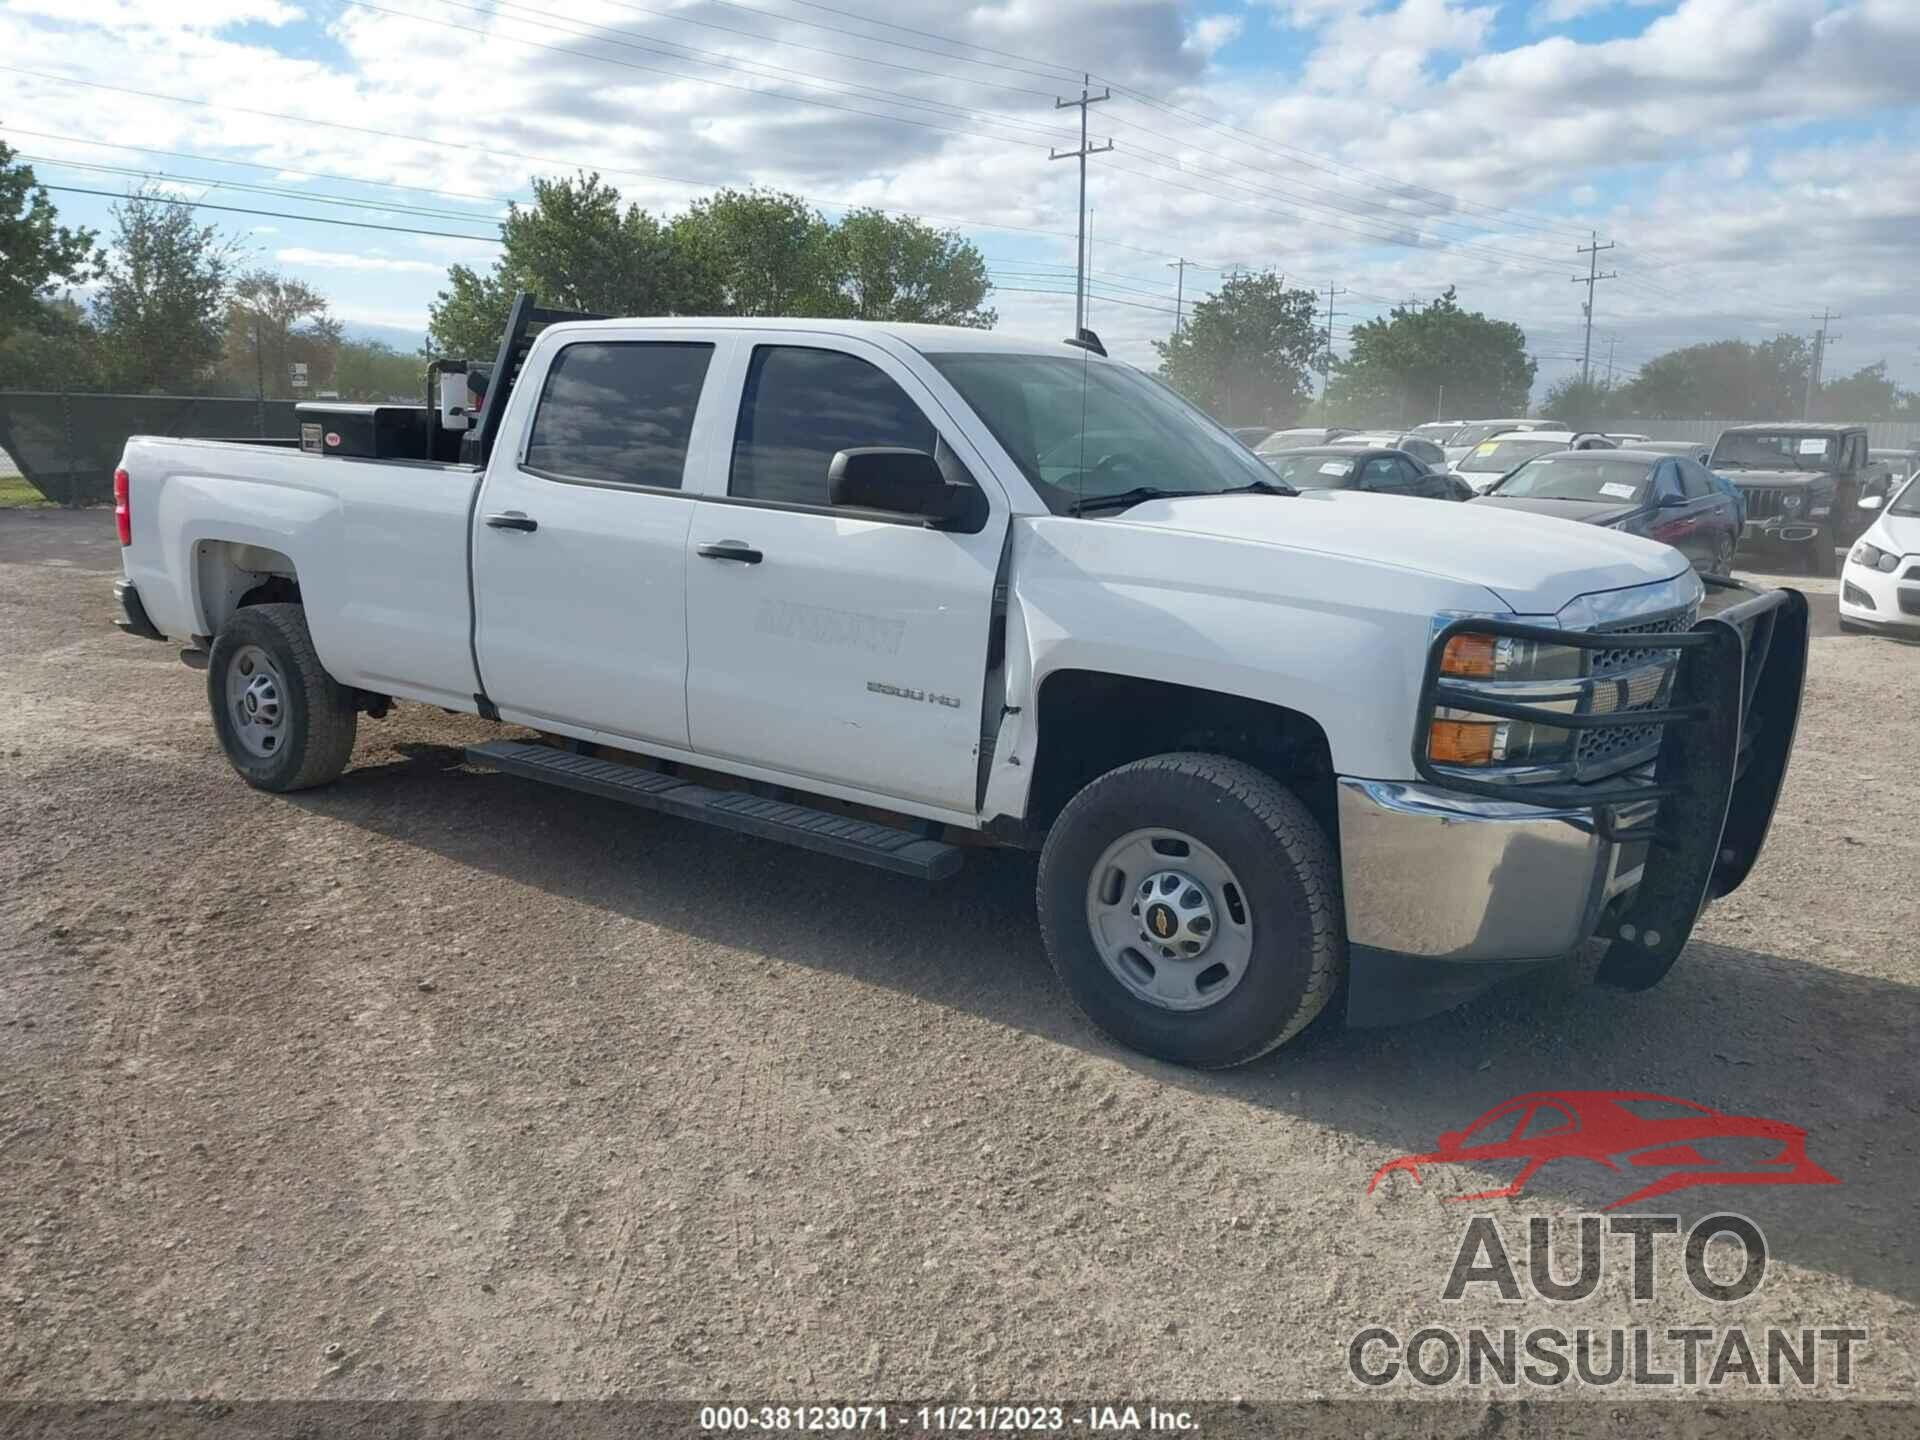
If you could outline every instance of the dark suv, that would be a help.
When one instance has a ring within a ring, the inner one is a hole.
[[[1885,466],[1870,459],[1866,427],[1831,423],[1782,422],[1741,425],[1723,431],[1714,447],[1709,466],[1738,486],[1747,505],[1742,540],[1744,545],[1789,548],[1796,552],[1806,573],[1829,577],[1836,572],[1835,548],[1850,544],[1861,528],[1858,498],[1888,477]]]

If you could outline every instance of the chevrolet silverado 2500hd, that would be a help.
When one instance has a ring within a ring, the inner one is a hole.
[[[279,792],[331,781],[347,763],[358,718],[402,697],[537,731],[472,747],[480,765],[922,876],[948,874],[967,839],[1038,849],[1038,916],[1052,964],[1090,1018],[1127,1044],[1177,1062],[1213,1067],[1253,1059],[1299,1032],[1344,985],[1348,1018],[1365,1023],[1432,1012],[1519,968],[1606,941],[1603,980],[1648,986],[1671,966],[1705,903],[1742,883],[1764,840],[1794,734],[1806,654],[1805,600],[1701,579],[1666,545],[1551,518],[1343,490],[1290,491],[1238,442],[1151,377],[1107,358],[1093,335],[1044,345],[971,330],[814,320],[565,320],[519,307],[476,418],[455,400],[395,423],[316,410],[310,449],[135,437],[118,478],[123,629],[178,641],[205,671],[212,719],[227,756],[249,784]]]

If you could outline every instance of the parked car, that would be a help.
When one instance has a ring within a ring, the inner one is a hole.
[[[1665,454],[1689,456],[1703,465],[1709,465],[1712,449],[1710,444],[1688,441],[1640,440],[1634,443],[1632,448]]]
[[[1443,471],[1448,468],[1443,446],[1412,432],[1360,432],[1341,435],[1338,443],[1345,445],[1362,445],[1378,448],[1399,450],[1418,460],[1425,468]]]
[[[1269,453],[1275,451],[1327,444],[1353,433],[1350,429],[1338,427],[1298,427],[1273,432],[1255,447],[1256,453]]]
[[[1443,444],[1448,462],[1457,468],[1459,462],[1477,446],[1495,437],[1520,431],[1538,430],[1559,431],[1565,429],[1559,422],[1545,419],[1511,418],[1468,422],[1455,431]]]
[[[1879,513],[1849,553],[1843,569],[1839,611],[1841,629],[1848,631],[1875,631],[1920,641],[1920,476],[1910,476],[1888,501],[1866,507]]]
[[[1287,486],[1210,418],[1082,333],[1068,346],[961,328],[808,318],[582,320],[537,307],[517,297],[477,418],[456,378],[434,408],[308,406],[312,448],[134,436],[115,479],[122,626],[184,649],[204,680],[216,740],[246,783],[272,793],[325,785],[348,765],[358,724],[404,699],[534,731],[469,747],[469,764],[929,880],[952,874],[973,844],[1036,850],[1040,936],[1061,982],[1094,1023],[1134,1049],[1191,1066],[1240,1064],[1285,1043],[1341,993],[1350,1019],[1409,1018],[1453,1004],[1498,977],[1605,937],[1602,980],[1643,989],[1672,967],[1708,898],[1734,891],[1761,850],[1789,755],[1806,655],[1807,606],[1795,591],[1706,590],[1673,549],[1637,537],[1501,511]],[[1765,620],[1770,644],[1743,679],[1739,650]],[[482,813],[490,792],[445,771]],[[143,784],[131,757],[114,784]],[[445,426],[461,460],[438,460]]]
[[[1407,433],[1430,441],[1443,447],[1451,442],[1453,438],[1468,422],[1458,420],[1442,420],[1429,422],[1412,427]]]
[[[1473,502],[1477,506],[1529,511],[1625,531],[1668,544],[1681,552],[1696,569],[1718,575],[1729,575],[1740,534],[1737,502],[1714,486],[1712,474],[1694,460],[1635,449],[1603,451],[1562,451],[1528,459]]]
[[[1483,493],[1499,478],[1534,456],[1561,450],[1614,448],[1604,436],[1586,432],[1534,430],[1504,434],[1476,445],[1470,453],[1451,467],[1478,493]]]
[[[1254,448],[1275,432],[1275,427],[1263,425],[1231,427],[1230,433],[1250,449]]]
[[[1836,549],[1849,544],[1872,522],[1872,513],[1858,508],[1860,498],[1888,489],[1888,469],[1870,459],[1866,427],[1842,424],[1783,422],[1740,425],[1723,431],[1714,448],[1709,465],[1737,485],[1747,503],[1742,543],[1756,549],[1793,552],[1807,574],[1833,576]]]
[[[1431,470],[1400,449],[1342,444],[1269,453],[1260,457],[1281,482],[1299,490],[1351,490],[1449,500],[1465,500],[1472,492],[1457,477]]]
[[[1632,447],[1641,445],[1649,440],[1649,436],[1636,432],[1604,432],[1607,439],[1611,440],[1621,447]]]
[[[1869,462],[1886,469],[1891,487],[1896,488],[1920,471],[1920,450],[1908,449],[1873,448],[1868,451]]]

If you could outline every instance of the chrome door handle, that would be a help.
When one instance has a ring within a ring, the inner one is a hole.
[[[492,528],[532,533],[538,529],[538,522],[520,512],[505,512],[485,516],[485,523]]]
[[[761,563],[763,556],[761,551],[738,541],[725,540],[716,542],[703,543],[696,547],[696,553],[702,557],[737,562],[751,565]]]

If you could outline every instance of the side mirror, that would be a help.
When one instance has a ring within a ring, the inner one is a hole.
[[[1659,497],[1657,503],[1658,508],[1680,508],[1689,503],[1688,498],[1682,493],[1668,491]]]
[[[828,467],[829,503],[835,507],[878,510],[921,517],[936,524],[948,524],[964,519],[974,509],[973,487],[948,482],[933,454],[904,447],[862,447],[837,451]]]
[[[1860,497],[1857,503],[1857,508],[1870,511],[1876,511],[1882,509],[1884,502],[1884,497],[1880,494],[1868,494]]]

